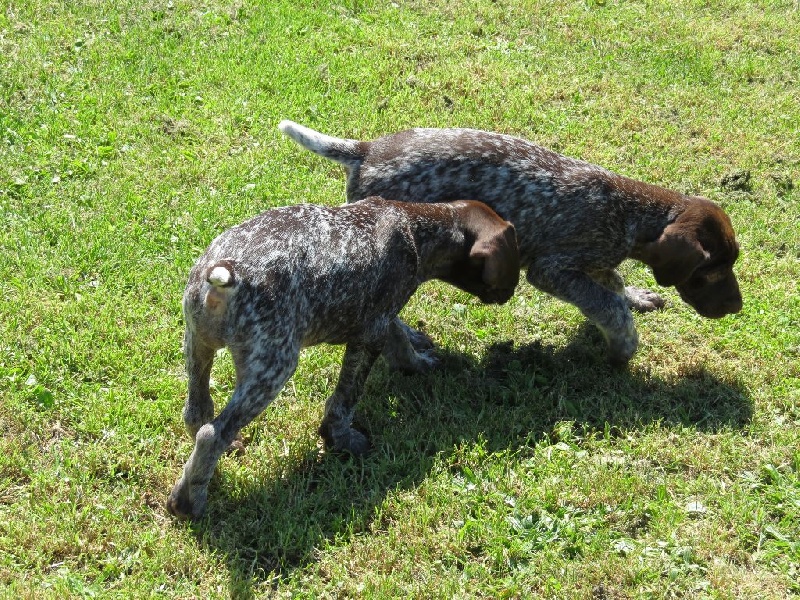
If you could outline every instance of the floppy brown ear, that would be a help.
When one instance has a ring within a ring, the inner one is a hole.
[[[676,223],[667,227],[657,240],[644,245],[641,254],[642,260],[652,268],[657,284],[664,286],[673,286],[684,282],[690,278],[695,269],[711,256],[705,251],[696,237],[680,229]]]
[[[484,283],[493,288],[506,289],[514,289],[518,282],[520,269],[519,254],[515,231],[511,223],[506,223],[501,231],[483,232],[473,245],[470,251],[470,262],[476,266],[482,265],[482,278]]]

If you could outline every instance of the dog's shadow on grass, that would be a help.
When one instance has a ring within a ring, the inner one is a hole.
[[[388,371],[382,364],[376,365],[359,408],[358,425],[370,433],[375,448],[368,456],[356,459],[319,452],[315,447],[296,457],[281,479],[230,486],[220,475],[212,483],[207,517],[192,526],[201,544],[227,558],[232,597],[254,596],[254,590],[284,579],[302,576],[303,568],[312,564],[319,548],[342,537],[346,539],[371,530],[376,510],[389,492],[417,487],[428,475],[435,461],[455,451],[458,446],[481,440],[488,451],[520,448],[552,435],[556,425],[566,423],[582,431],[618,435],[656,423],[668,427],[676,424],[704,431],[744,427],[752,417],[752,403],[743,385],[723,381],[701,368],[687,370],[668,381],[639,369],[617,370],[607,365],[598,333],[588,325],[579,330],[567,347],[557,350],[538,343],[516,346],[510,342],[494,344],[479,361],[463,354],[440,351],[442,366],[431,374],[406,376]]]

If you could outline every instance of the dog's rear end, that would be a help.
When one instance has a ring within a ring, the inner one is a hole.
[[[405,330],[395,316],[422,282],[435,278],[446,280],[486,302],[503,303],[513,295],[520,273],[514,228],[481,203],[464,201],[447,204],[413,204],[384,201],[376,198],[338,207],[297,205],[271,210],[220,235],[192,268],[184,296],[186,330],[184,351],[190,387],[183,414],[186,427],[196,445],[169,497],[167,509],[177,517],[196,517],[205,509],[209,481],[221,454],[232,445],[240,429],[253,420],[277,395],[296,368],[300,348],[320,343],[347,344],[337,387],[327,401],[319,432],[329,447],[359,455],[370,447],[366,436],[352,427],[354,408],[373,363],[390,338],[393,347],[387,357],[395,367],[415,372],[433,364],[430,348]],[[229,402],[216,419],[209,388],[210,374],[216,350],[228,346],[236,368],[237,384]]]

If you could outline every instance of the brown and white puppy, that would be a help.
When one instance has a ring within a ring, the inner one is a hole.
[[[527,280],[534,286],[578,307],[602,332],[609,344],[611,362],[625,365],[637,349],[638,339],[629,307],[642,311],[658,309],[665,303],[657,294],[640,288],[626,287],[615,269],[626,258],[635,258],[651,266],[659,285],[675,286],[682,298],[705,317],[717,318],[741,310],[743,300],[732,268],[740,250],[729,217],[713,202],[623,177],[598,166],[561,155],[530,142],[506,135],[469,129],[412,129],[370,141],[334,138],[289,121],[282,121],[278,128],[296,142],[315,153],[343,164],[347,171],[347,198],[350,202],[375,193],[410,202],[434,202],[467,196],[484,202],[516,227],[522,264],[527,268]]]
[[[220,456],[234,441],[238,433],[270,404],[295,370],[301,348],[321,343],[347,344],[337,387],[328,399],[319,433],[332,449],[360,454],[370,447],[366,437],[351,427],[355,406],[374,361],[382,352],[387,339],[393,340],[387,358],[398,368],[421,371],[432,363],[434,357],[410,343],[409,333],[395,317],[422,282],[436,278],[450,283],[490,303],[503,303],[512,296],[519,279],[519,258],[514,228],[481,203],[463,200],[446,204],[410,204],[371,198],[344,206],[298,205],[272,209],[218,236],[191,270],[183,301],[186,326],[184,347],[189,386],[183,417],[188,431],[195,440],[194,449],[167,501],[168,511],[179,517],[198,517],[205,509],[209,482]],[[228,346],[236,368],[236,387],[229,402],[216,418],[208,383],[216,350]]]

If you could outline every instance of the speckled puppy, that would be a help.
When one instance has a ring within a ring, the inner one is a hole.
[[[578,307],[606,336],[612,363],[625,364],[635,352],[639,340],[629,307],[644,311],[663,307],[663,301],[655,292],[626,286],[615,268],[626,258],[637,259],[652,267],[657,283],[676,287],[682,298],[705,317],[716,318],[741,310],[742,300],[732,267],[740,251],[730,220],[722,209],[707,199],[689,196],[612,173],[604,168],[559,154],[525,140],[501,134],[469,129],[412,129],[369,141],[330,137],[287,120],[279,124],[281,131],[309,150],[343,164],[347,171],[347,199],[351,202],[370,195],[381,195],[408,202],[439,202],[466,196],[486,203],[516,227],[522,264],[532,285]]]
[[[218,236],[191,270],[183,301],[186,324],[185,355],[190,388],[182,417],[196,445],[169,497],[167,509],[177,517],[198,517],[205,509],[208,484],[221,454],[231,445],[239,431],[267,407],[294,372],[301,348],[321,343],[347,344],[336,391],[328,398],[319,432],[329,447],[358,454],[369,449],[367,438],[351,427],[355,405],[375,359],[381,354],[386,338],[393,338],[393,354],[388,357],[396,367],[417,371],[430,364],[432,358],[412,345],[396,316],[422,282],[435,278],[451,283],[489,303],[503,303],[511,297],[518,282],[519,260],[514,228],[483,204],[470,201],[420,205],[372,198],[336,208],[313,205],[297,205],[270,210]],[[235,364],[237,379],[233,397],[216,418],[208,382],[216,349],[228,346]]]

